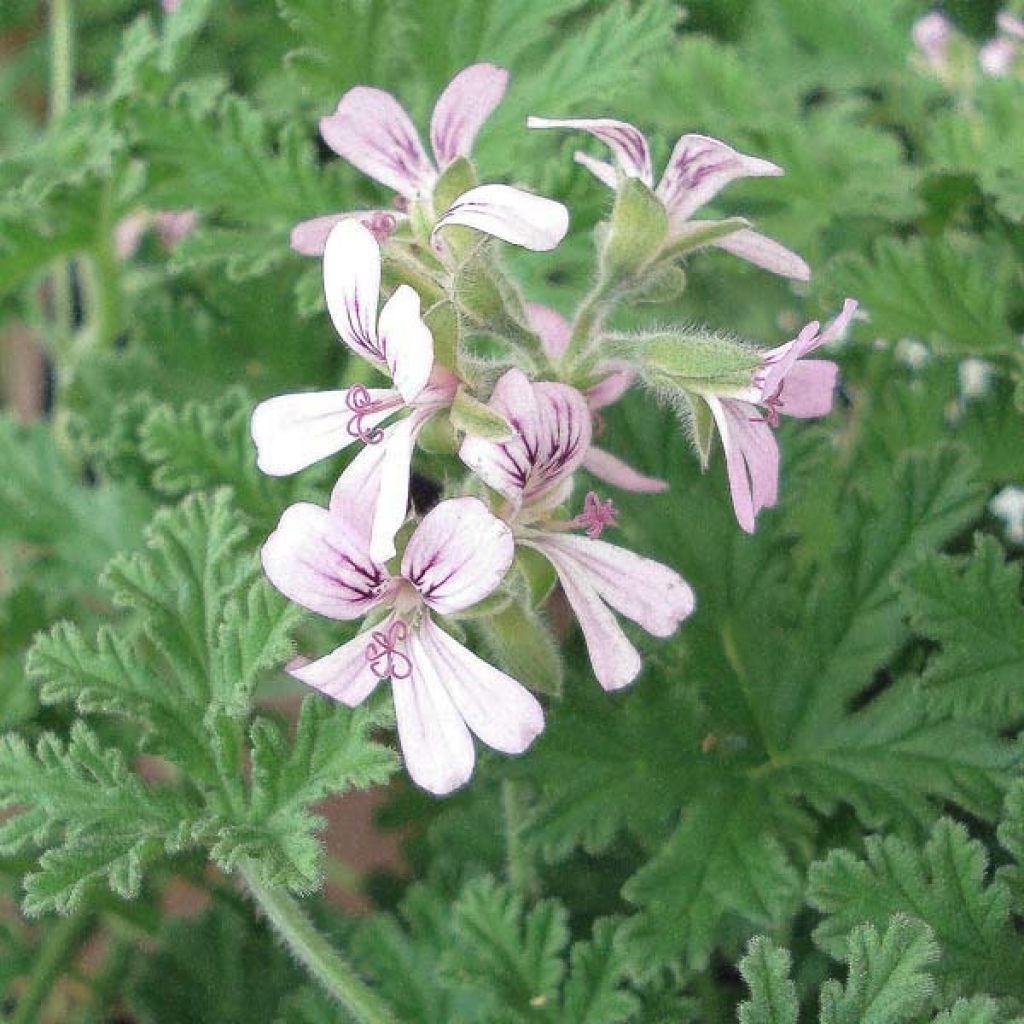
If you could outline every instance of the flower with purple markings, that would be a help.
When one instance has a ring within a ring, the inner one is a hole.
[[[354,87],[343,95],[334,114],[321,118],[320,133],[329,147],[356,168],[397,193],[396,208],[336,213],[302,222],[292,230],[291,247],[303,255],[320,256],[331,229],[342,220],[356,219],[384,243],[414,204],[430,204],[441,173],[458,159],[469,156],[477,133],[501,101],[507,85],[508,71],[484,62],[460,71],[443,91],[432,113],[430,136],[434,159],[427,156],[417,131],[407,112],[389,92],[365,86]],[[451,225],[467,226],[529,249],[544,250],[556,247],[568,228],[567,210],[559,203],[504,184],[486,184],[468,190],[437,218],[434,230]]]
[[[480,659],[451,636],[434,619],[463,612],[490,595],[501,582],[515,557],[512,531],[475,497],[443,501],[425,516],[408,541],[396,575],[370,552],[370,538],[362,521],[306,503],[290,506],[261,551],[264,570],[271,581],[285,596],[312,611],[336,620],[357,620],[373,612],[384,617],[323,658],[288,669],[294,677],[352,708],[365,701],[383,679],[390,679],[401,746],[408,771],[418,786],[443,796],[469,781],[476,761],[472,734],[494,749],[511,755],[523,752],[544,727],[542,706],[520,683]]]
[[[831,411],[838,369],[834,361],[803,358],[813,351],[842,335],[858,307],[855,301],[847,299],[840,314],[822,331],[818,321],[810,322],[795,339],[764,353],[750,386],[731,393],[702,393],[714,417],[724,448],[732,501],[739,524],[747,532],[754,532],[756,516],[761,509],[775,505],[778,496],[779,450],[773,431],[783,415],[799,418],[817,418]]]
[[[632,620],[653,636],[669,637],[696,606],[692,589],[677,573],[659,563],[598,539],[603,529],[616,523],[614,507],[588,495],[581,515],[569,521],[555,519],[553,512],[570,498],[573,474],[582,466],[591,440],[591,414],[584,395],[564,383],[531,383],[520,370],[511,370],[499,380],[489,404],[517,429],[517,437],[500,443],[467,436],[459,455],[476,474],[507,500],[505,514],[518,544],[536,550],[552,565],[583,631],[594,673],[604,690],[620,689],[634,680],[642,668],[642,660],[617,621],[612,610]],[[570,534],[572,527],[585,528],[587,537]]]
[[[394,537],[406,514],[411,459],[418,434],[433,415],[452,403],[458,381],[447,369],[434,363],[432,334],[421,318],[419,295],[407,285],[400,285],[377,316],[381,271],[380,246],[368,230],[351,219],[336,226],[330,233],[324,255],[323,274],[328,311],[341,339],[354,352],[392,380],[391,388],[368,388],[360,384],[342,390],[282,395],[261,402],[253,413],[251,431],[258,453],[258,466],[269,475],[290,475],[359,441],[367,447],[368,458],[356,458],[347,471],[367,478],[362,500],[371,513],[372,549],[376,558],[387,559],[395,554]],[[405,412],[409,413],[385,426],[386,421]]]
[[[744,227],[702,242],[721,222],[690,219],[694,213],[709,202],[727,185],[738,178],[782,175],[784,170],[769,161],[743,154],[718,140],[698,134],[683,135],[677,142],[662,176],[655,189],[651,158],[647,140],[633,125],[613,119],[555,119],[530,116],[527,123],[530,128],[566,128],[584,131],[599,139],[611,149],[616,164],[596,159],[583,152],[576,152],[575,159],[609,187],[615,189],[621,176],[638,179],[654,190],[669,215],[668,247],[678,248],[693,238],[695,248],[705,244],[716,246],[775,274],[798,280],[809,280],[810,268],[798,255],[768,237]]]

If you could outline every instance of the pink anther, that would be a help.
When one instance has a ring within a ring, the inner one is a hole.
[[[591,539],[598,539],[606,527],[617,526],[617,511],[612,500],[602,501],[596,493],[592,491],[585,496],[583,511],[573,521],[574,525],[586,528],[586,534]]]

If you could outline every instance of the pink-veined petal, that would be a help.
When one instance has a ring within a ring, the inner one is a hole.
[[[337,224],[329,233],[324,251],[323,272],[326,304],[336,330],[346,344],[356,353],[382,369],[386,366],[378,340],[376,325],[380,286],[381,264],[379,245],[370,231],[354,219],[346,219]]]
[[[713,242],[712,245],[728,252],[754,265],[770,272],[793,280],[810,281],[811,273],[810,267],[800,256],[769,237],[748,229],[741,229]]]
[[[476,187],[459,196],[433,228],[433,237],[446,226],[461,225],[491,235],[512,244],[536,251],[554,250],[568,231],[569,215],[565,206],[559,202],[503,184],[489,184]]]
[[[546,355],[554,361],[560,360],[568,345],[571,334],[571,326],[568,320],[553,308],[537,303],[526,303],[525,307],[527,323],[540,339]]]
[[[489,747],[507,754],[518,754],[526,750],[544,727],[544,715],[540,704],[519,682],[484,661],[460,644],[427,617],[422,623],[419,634],[422,649],[443,681],[449,696],[471,731]]]
[[[292,601],[327,617],[344,620],[359,618],[390,597],[394,590],[393,581],[381,563],[374,561],[367,550],[366,537],[358,526],[320,507],[307,503],[298,503],[286,509],[277,527],[262,547],[261,556],[264,569],[272,584]]]
[[[615,166],[609,162],[598,159],[582,151],[574,151],[574,161],[585,168],[606,186],[614,190],[617,186],[618,178]]]
[[[621,170],[626,176],[640,178],[649,188],[654,182],[648,143],[643,134],[631,124],[613,119],[599,118],[594,119],[584,118],[555,119],[532,116],[527,119],[528,128],[566,128],[583,131],[599,139],[611,149]]]
[[[412,403],[426,386],[431,375],[434,359],[432,334],[420,315],[420,297],[410,286],[403,284],[398,287],[381,311],[378,326],[379,345],[384,354],[388,369],[397,389],[406,403]]]
[[[561,564],[567,574],[572,573],[577,580],[583,579],[614,610],[635,622],[653,636],[669,637],[694,610],[695,600],[693,590],[678,573],[663,564],[602,540],[568,534],[549,534],[537,545],[553,564]]]
[[[682,220],[707,203],[730,182],[740,177],[777,176],[785,173],[778,166],[766,160],[742,154],[719,140],[696,134],[688,134],[678,140],[657,189],[657,193],[674,219]]]
[[[470,732],[448,691],[430,651],[425,649],[420,629],[412,629],[406,649],[412,668],[408,678],[391,681],[399,736],[406,767],[414,782],[422,788],[437,795],[444,795],[462,786],[471,777],[475,761],[475,753]]]
[[[491,115],[503,98],[509,77],[508,71],[489,63],[478,63],[465,68],[452,79],[439,98],[433,112],[431,124],[431,142],[438,165],[443,168],[461,156],[469,156],[476,137],[481,127]]]
[[[642,670],[642,659],[627,637],[615,617],[586,578],[578,573],[575,565],[561,557],[558,551],[548,552],[547,539],[539,543],[531,540],[525,543],[541,552],[552,563],[566,597],[581,627],[594,673],[601,687],[608,691],[618,690],[630,684]]]
[[[775,394],[798,360],[824,345],[840,338],[847,328],[858,307],[856,300],[846,298],[842,310],[824,330],[819,330],[819,323],[814,321],[806,325],[795,339],[764,353],[764,370],[759,379],[763,397],[769,397]]]
[[[411,537],[402,559],[401,574],[414,585],[429,606],[443,614],[461,611],[474,605],[494,591],[506,574],[514,558],[514,541],[508,525],[493,515],[479,498],[464,497],[441,502],[426,515]]]
[[[627,491],[652,494],[665,492],[669,485],[664,481],[641,473],[607,451],[596,447],[590,447],[583,461],[583,467],[600,480]]]
[[[794,365],[787,374],[779,397],[778,412],[796,418],[814,418],[826,415],[831,411],[839,369],[837,364],[829,360],[801,360]]]
[[[371,209],[336,213],[318,217],[298,223],[292,230],[290,237],[290,247],[301,255],[319,257],[323,255],[328,237],[334,226],[345,220],[356,220],[369,230],[381,245],[400,222],[408,216],[396,210]]]
[[[273,397],[257,405],[252,414],[251,435],[257,449],[257,463],[261,471],[272,476],[290,475],[342,450],[359,438],[359,432],[355,428],[355,412],[347,403],[349,390],[301,393]],[[398,394],[388,389],[366,389],[373,403],[382,403],[382,408],[362,418],[361,427],[368,432],[395,412],[400,404]]]
[[[334,114],[320,119],[320,134],[331,149],[364,173],[411,200],[429,193],[438,175],[423,149],[417,132],[406,112],[392,95],[380,89],[358,86],[343,95]]]
[[[590,445],[592,430],[590,412],[582,394],[567,385],[549,382],[531,384],[522,371],[516,369],[506,372],[496,386],[489,404],[507,419],[517,431],[517,438],[499,443],[468,436],[460,449],[460,457],[487,484],[514,502],[525,504],[543,500],[544,495],[561,487],[579,467]]]
[[[748,533],[754,533],[756,517],[762,508],[773,506],[777,500],[780,452],[769,424],[760,417],[755,407],[744,402],[708,396],[706,400],[713,414],[720,433],[725,454],[732,501],[739,525]]]
[[[363,632],[324,657],[300,666],[288,669],[289,675],[350,707],[356,707],[364,701],[376,687],[380,680],[371,670],[366,654],[369,634]]]

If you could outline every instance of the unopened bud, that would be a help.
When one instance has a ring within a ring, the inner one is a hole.
[[[623,180],[617,194],[608,232],[605,236],[602,255],[602,271],[606,284],[613,285],[632,281],[658,257],[669,230],[668,215],[660,199],[639,179],[630,177]]]

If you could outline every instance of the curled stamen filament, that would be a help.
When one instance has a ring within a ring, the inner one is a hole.
[[[365,649],[365,654],[371,670],[378,678],[405,679],[412,674],[412,664],[407,654],[399,649],[399,645],[404,643],[408,637],[408,626],[402,619],[395,619],[385,631],[375,630],[372,634],[372,640]]]
[[[354,414],[348,425],[348,431],[350,435],[359,439],[365,444],[377,444],[383,439],[384,431],[381,427],[368,428],[364,422],[365,418],[387,407],[387,403],[374,401],[365,385],[357,384],[349,388],[345,402],[346,406]]]

